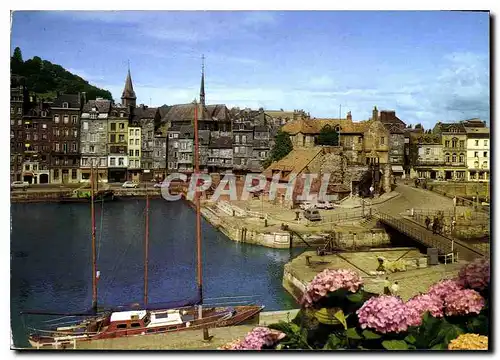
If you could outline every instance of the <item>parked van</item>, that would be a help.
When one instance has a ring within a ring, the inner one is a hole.
[[[318,210],[313,208],[314,209],[306,209],[304,212],[304,217],[309,220],[312,221],[319,221],[321,220],[321,216]]]

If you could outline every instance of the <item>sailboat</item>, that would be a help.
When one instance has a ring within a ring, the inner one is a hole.
[[[192,299],[164,304],[148,305],[148,259],[149,237],[149,197],[146,195],[146,208],[144,278],[144,304],[117,307],[103,311],[98,311],[97,302],[97,282],[99,275],[96,264],[95,221],[93,182],[91,179],[92,185],[91,213],[92,221],[92,283],[93,293],[92,308],[81,314],[69,314],[41,311],[24,313],[35,314],[70,316],[78,315],[87,317],[86,319],[70,326],[59,327],[47,331],[37,330],[30,334],[28,338],[30,345],[35,348],[76,348],[76,342],[141,335],[160,334],[188,330],[203,330],[204,338],[208,338],[208,328],[238,325],[253,318],[265,308],[259,305],[248,305],[213,307],[203,307],[202,261],[201,248],[201,218],[199,194],[195,195],[196,215],[197,266],[197,296]],[[199,174],[198,127],[197,105],[195,105],[194,119],[195,147],[195,172]]]

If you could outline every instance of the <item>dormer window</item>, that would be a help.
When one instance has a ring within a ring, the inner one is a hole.
[[[122,112],[120,113],[120,117],[122,117],[123,118],[125,114]]]
[[[46,112],[44,111],[42,111],[41,114],[42,117],[46,117]]]
[[[94,112],[97,111],[96,107],[92,107],[92,111]]]
[[[68,108],[68,103],[66,102],[65,101],[62,105],[63,108]]]

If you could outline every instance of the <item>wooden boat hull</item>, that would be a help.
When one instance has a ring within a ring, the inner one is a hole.
[[[90,203],[91,199],[87,197],[80,197],[82,198],[74,197],[63,197],[59,199],[60,204],[61,203]],[[98,196],[94,198],[94,203],[108,202],[117,200],[117,197],[112,193],[107,193],[102,196]]]
[[[66,332],[62,332],[54,331],[53,334],[47,336],[31,335],[29,341],[31,346],[38,349],[61,349],[76,348],[76,343],[82,341],[88,341],[117,338],[140,335],[144,336],[158,334],[166,334],[181,331],[197,330],[205,328],[213,328],[239,325],[253,318],[262,311],[263,306],[235,306],[232,314],[228,317],[228,312],[217,313],[217,308],[209,308],[203,309],[203,315],[201,319],[198,318],[178,324],[168,326],[144,327],[121,329],[112,328],[107,325],[102,331],[89,334],[73,334]],[[196,309],[191,309],[187,312],[192,315],[196,315]]]

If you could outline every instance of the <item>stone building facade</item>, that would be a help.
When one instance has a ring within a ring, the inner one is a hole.
[[[83,106],[81,118],[80,138],[81,160],[80,166],[81,174],[80,180],[84,182],[90,181],[91,173],[91,166],[94,170],[94,175],[98,182],[108,182],[108,119],[111,109],[112,101],[99,98],[98,99],[89,101]]]
[[[59,94],[53,102],[51,108],[51,113],[53,121],[52,130],[51,175],[51,183],[65,184],[72,183],[78,183],[80,179],[80,118],[83,102],[79,94]]]
[[[19,85],[20,86],[15,86],[10,89],[10,178],[11,182],[24,180],[22,178],[25,140],[23,117],[30,105],[30,99],[28,91],[25,86]]]
[[[167,147],[167,137],[161,133],[157,133],[154,138],[153,155],[153,175],[155,179],[162,180],[165,178],[166,173]]]
[[[114,105],[111,109],[110,115],[108,119],[108,182],[124,182],[127,178],[127,169],[129,165],[128,160],[128,128],[130,112],[128,107],[122,106],[118,106]]]
[[[466,178],[467,167],[466,160],[467,151],[466,146],[467,138],[467,134],[463,123],[444,123],[438,122],[435,126],[432,133],[441,135],[444,157],[444,165],[441,170],[444,174],[444,180],[465,180]]]
[[[140,181],[141,177],[141,130],[142,130],[140,126],[131,126],[129,125],[128,129],[129,133],[128,138],[128,164],[129,162],[128,171],[128,180],[133,181]]]
[[[490,177],[490,133],[489,128],[483,127],[476,126],[472,127],[466,127],[467,139],[467,163],[468,173],[467,180],[476,182],[489,181]]]

